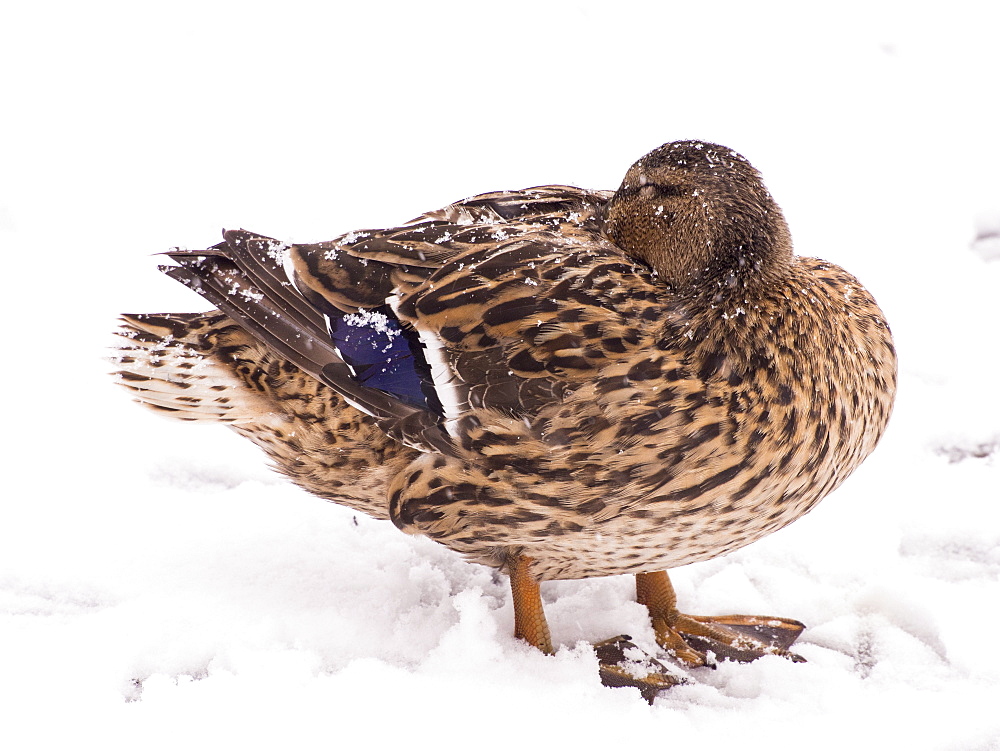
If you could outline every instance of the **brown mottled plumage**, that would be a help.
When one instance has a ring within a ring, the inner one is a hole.
[[[677,142],[658,148],[633,165],[616,193],[557,186],[484,194],[429,213],[399,228],[351,233],[329,243],[289,246],[243,231],[226,232],[226,241],[207,251],[171,253],[178,265],[167,272],[200,292],[222,310],[201,315],[125,316],[120,378],[141,401],[181,418],[223,421],[264,448],[279,469],[308,491],[434,539],[471,559],[512,573],[519,635],[548,652],[552,649],[537,593],[537,581],[635,573],[639,600],[649,606],[659,643],[691,663],[703,660],[694,643],[756,655],[791,643],[801,626],[776,620],[789,634],[747,640],[747,628],[763,635],[760,618],[701,619],[678,614],[664,569],[727,554],[797,519],[842,482],[875,447],[889,418],[895,391],[896,363],[889,329],[876,303],[858,280],[834,264],[794,255],[786,222],[755,169],[736,152],[703,142]],[[367,385],[330,325],[384,331],[388,343],[404,336],[413,360],[398,366],[422,383],[420,393]]]

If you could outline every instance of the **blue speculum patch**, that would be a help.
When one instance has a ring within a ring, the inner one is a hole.
[[[362,309],[358,313],[329,318],[331,339],[345,361],[351,368],[357,381],[366,386],[384,391],[408,404],[441,413],[441,406],[433,387],[429,367],[424,356],[423,348],[414,332],[405,329],[387,305],[374,309]]]

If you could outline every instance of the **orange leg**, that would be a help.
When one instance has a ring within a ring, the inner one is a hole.
[[[666,571],[636,574],[636,583],[637,601],[648,608],[658,644],[683,662],[694,665],[705,665],[705,655],[690,647],[681,635],[676,629],[678,620],[681,616],[676,607],[676,595]]]
[[[554,654],[550,633],[541,602],[539,584],[530,571],[531,558],[520,554],[509,555],[507,562],[513,599],[515,624],[514,629],[515,637],[523,639],[546,654]]]
[[[766,654],[778,654],[797,661],[803,659],[786,650],[805,627],[800,622],[789,619],[760,616],[733,615],[713,617],[691,616],[678,612],[676,605],[676,596],[666,571],[636,574],[637,600],[648,608],[658,644],[681,661],[691,665],[706,665],[706,651],[712,651],[721,657],[742,661],[749,661]]]
[[[675,593],[666,572],[660,571],[636,575],[637,600],[648,608],[658,644],[684,663],[691,665],[706,665],[706,652],[710,651],[723,658],[747,661],[765,654],[780,654],[800,660],[786,650],[804,627],[796,621],[756,616],[724,616],[708,618],[685,615],[677,610]],[[684,678],[670,672],[663,664],[643,653],[624,635],[596,643],[602,682],[608,686],[629,686],[637,688],[649,702],[665,688],[685,682]],[[508,556],[507,561],[514,606],[514,632],[516,637],[522,639],[546,654],[555,654],[541,600],[539,582],[531,572],[532,558],[516,552]]]
[[[641,695],[651,703],[660,691],[683,682],[683,678],[673,675],[660,663],[642,652],[624,635],[594,644],[599,661],[599,671],[602,682],[608,687],[627,686],[638,688]],[[546,654],[554,654],[550,633],[543,611],[538,580],[530,572],[531,558],[521,554],[511,554],[507,560],[514,605],[515,636],[526,641]]]

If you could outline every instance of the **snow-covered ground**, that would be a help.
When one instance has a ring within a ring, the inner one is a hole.
[[[698,742],[702,747],[1000,749],[1000,653],[994,631],[1000,615],[1000,192],[998,11],[989,3],[651,3],[545,2],[368,4],[176,2],[157,4],[24,2],[5,9],[2,30],[0,242],[6,260],[3,304],[4,486],[0,508],[0,746],[11,749],[97,746],[108,748],[478,747],[597,747]],[[774,658],[700,671],[648,707],[633,690],[603,689],[586,642],[625,632],[652,649],[652,634],[627,578],[555,583],[542,587],[559,654],[547,658],[513,639],[507,581],[430,543],[310,497],[269,472],[256,450],[225,430],[173,424],[137,409],[112,383],[102,359],[117,312],[204,310],[199,298],[156,272],[156,251],[216,242],[220,228],[242,226],[284,239],[314,241],[362,227],[385,226],[478,191],[559,182],[614,189],[630,162],[664,141],[694,137],[729,144],[756,163],[788,216],[799,252],[840,262],[872,289],[893,325],[902,364],[898,407],[883,444],[847,484],[801,522],[732,556],[674,571],[682,607],[694,613],[757,612],[800,618],[809,625],[799,644],[805,665]]]

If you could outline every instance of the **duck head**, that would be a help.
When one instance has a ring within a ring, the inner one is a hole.
[[[647,264],[678,293],[719,295],[730,289],[737,292],[781,273],[792,257],[792,242],[783,214],[764,185],[760,174],[743,156],[723,146],[697,141],[681,141],[666,144],[639,159],[628,171],[622,183],[605,208],[605,233],[628,255]]]

